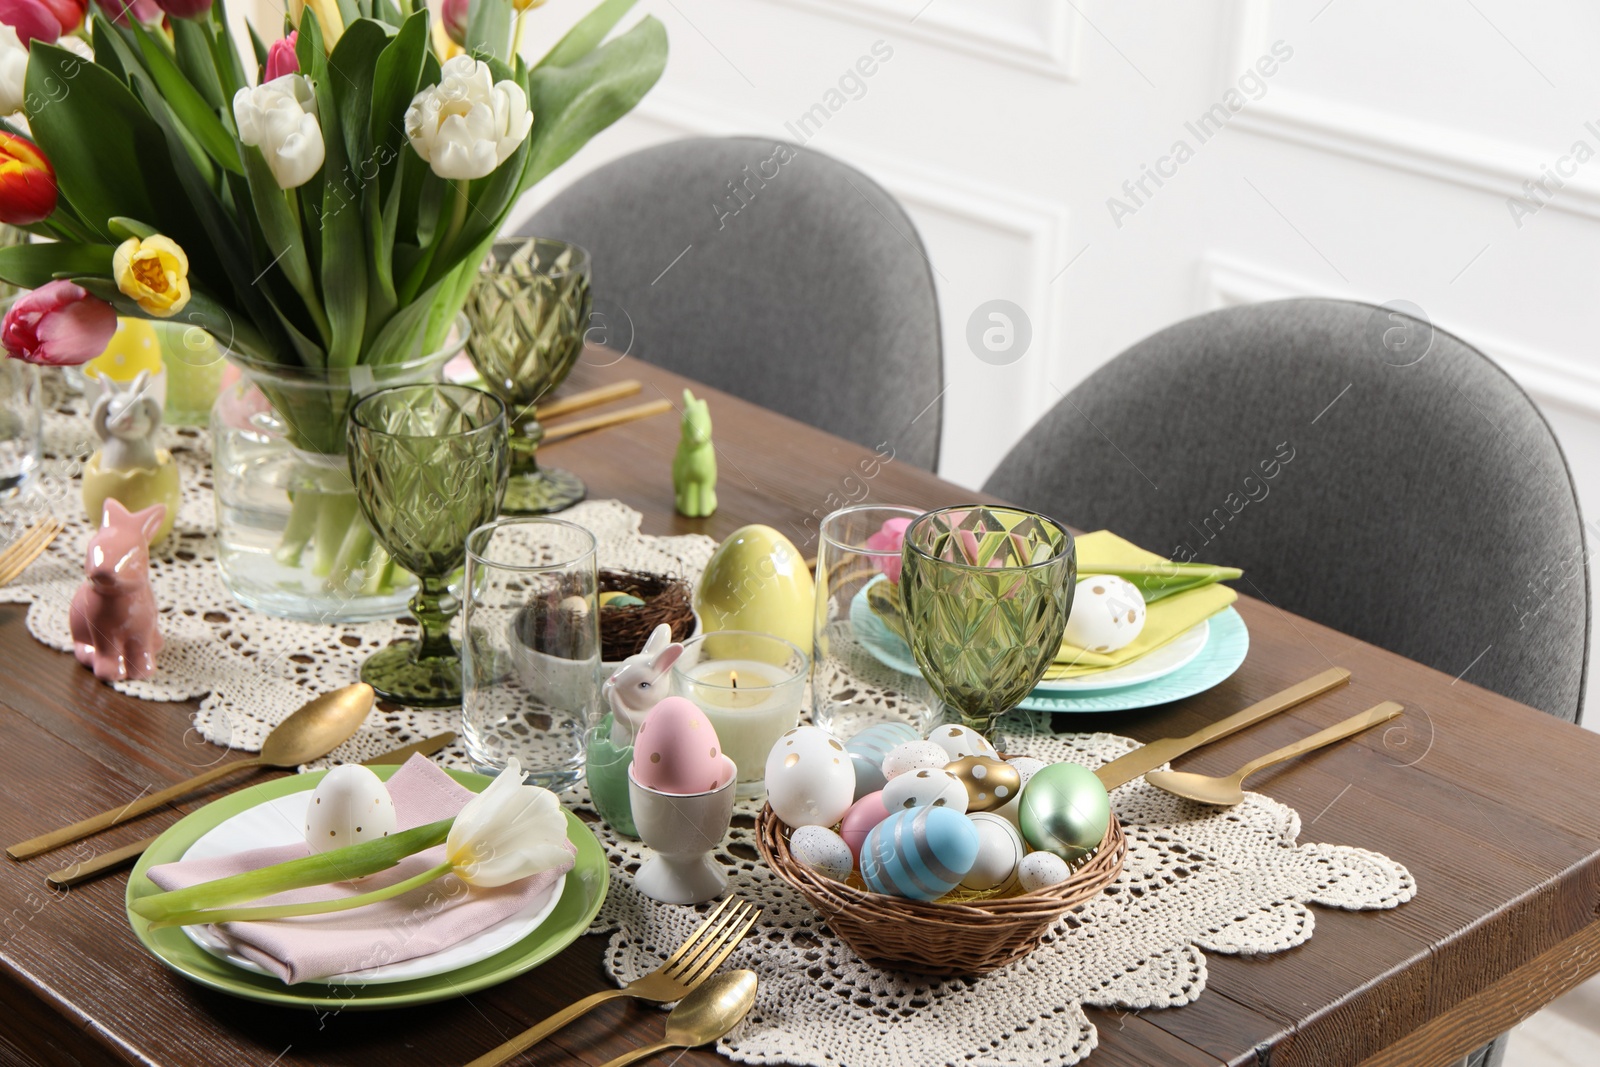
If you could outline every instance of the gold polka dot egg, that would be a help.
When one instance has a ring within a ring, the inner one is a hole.
[[[360,765],[346,763],[328,771],[311,795],[308,805],[305,826],[307,844],[316,853],[382,838],[396,831],[397,824],[395,810],[386,786],[371,769]]]
[[[849,755],[842,744],[825,731],[813,726],[800,726],[782,735],[769,753],[765,767],[765,782],[768,802],[779,819],[792,829],[812,825],[830,827],[838,823],[855,799],[855,772]]]
[[[639,785],[659,793],[682,796],[702,794],[718,789],[727,782],[729,761],[724,756],[714,727],[701,709],[684,697],[666,697],[650,710],[635,739],[633,761],[629,772]]]
[[[1139,589],[1125,579],[1109,575],[1092,575],[1080,581],[1076,587],[1068,620],[1063,633],[1065,643],[1099,654],[1115,652],[1132,643],[1141,633],[1147,617],[1146,606]]]

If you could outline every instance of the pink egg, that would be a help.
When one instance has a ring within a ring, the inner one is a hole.
[[[714,791],[726,783],[731,773],[731,761],[724,756],[715,730],[707,716],[689,700],[675,696],[665,698],[649,711],[635,738],[631,773],[638,784],[661,793],[691,795]]]
[[[889,812],[884,804],[881,790],[866,794],[853,804],[843,816],[840,827],[840,835],[849,847],[853,857],[859,862],[861,849],[869,831],[888,816]]]

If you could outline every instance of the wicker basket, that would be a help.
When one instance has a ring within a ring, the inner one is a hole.
[[[960,903],[923,902],[870,892],[851,884],[834,881],[794,861],[789,851],[786,828],[767,805],[757,818],[758,846],[768,865],[797,890],[823,916],[834,933],[864,959],[898,970],[939,977],[978,976],[1015,962],[1036,948],[1049,929],[1068,911],[1094,897],[1117,877],[1128,853],[1124,834],[1114,814],[1103,842],[1094,855],[1061,884],[1018,895]]]

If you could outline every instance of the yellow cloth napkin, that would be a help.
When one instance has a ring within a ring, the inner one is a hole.
[[[1113,653],[1094,653],[1063,641],[1053,664],[1045,673],[1045,680],[1054,681],[1084,676],[1129,663],[1163,646],[1200,622],[1225,609],[1237,599],[1237,593],[1231,588],[1214,583],[1183,592],[1165,596],[1148,604],[1146,621],[1139,637],[1127,646]],[[1102,569],[1124,569],[1165,562],[1161,556],[1143,549],[1108,531],[1096,531],[1076,538],[1079,575],[1091,575]]]

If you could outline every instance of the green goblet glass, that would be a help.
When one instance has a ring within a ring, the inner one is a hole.
[[[399,565],[416,576],[420,585],[410,604],[421,631],[419,639],[394,642],[362,663],[361,676],[383,698],[412,706],[457,706],[463,697],[460,655],[450,637],[450,624],[460,605],[447,586],[450,576],[463,565],[468,533],[496,517],[507,483],[506,411],[502,401],[488,393],[458,385],[417,384],[390,388],[365,396],[350,410],[348,458],[358,503],[377,540]]]
[[[1074,540],[1059,522],[1036,513],[1007,507],[972,505],[931,511],[918,517],[907,530],[902,551],[901,595],[914,659],[934,692],[959,714],[963,723],[992,739],[995,718],[1015,708],[1036,685],[1057,652],[1073,598],[1076,576]]]
[[[534,455],[545,432],[534,414],[537,402],[564,380],[581,354],[592,308],[590,256],[583,248],[546,238],[509,238],[495,241],[463,308],[471,327],[467,345],[468,356],[488,388],[507,404],[511,470],[503,511],[513,514],[540,514],[559,511],[582,500],[587,493],[583,482],[569,471],[539,468]]]

